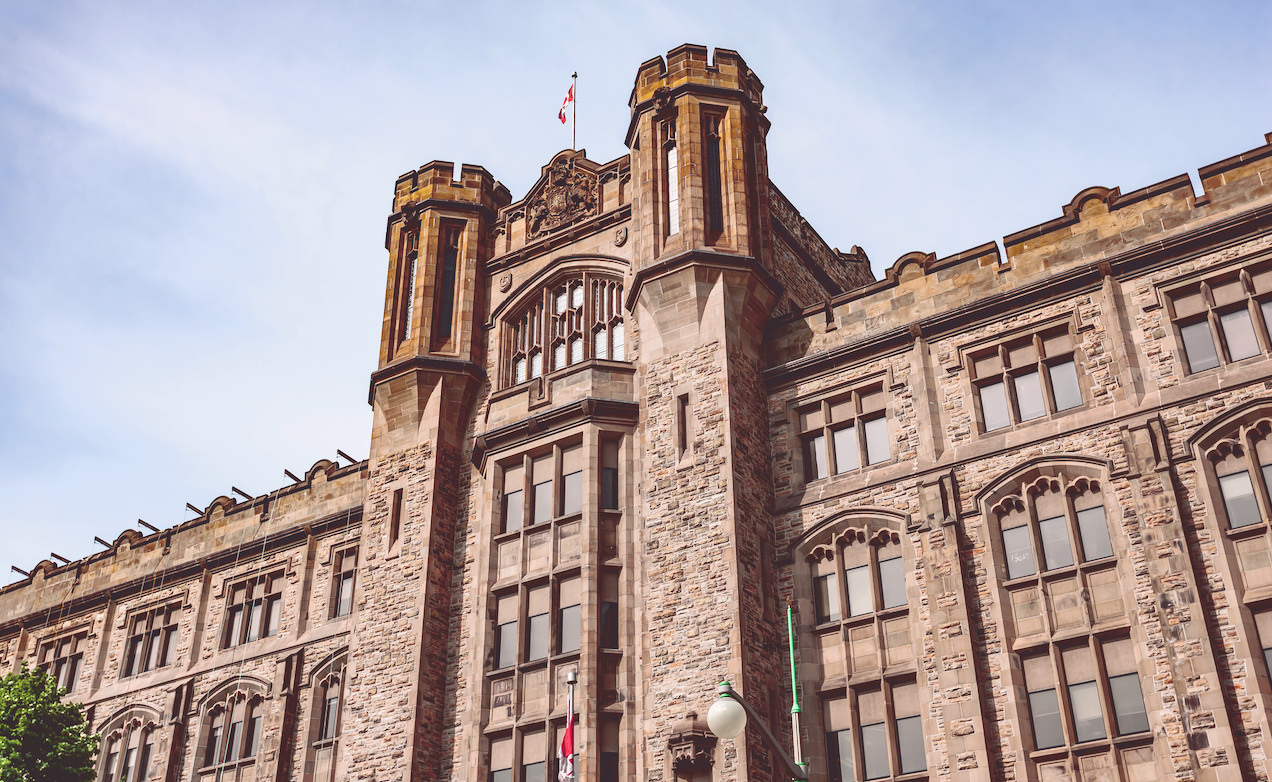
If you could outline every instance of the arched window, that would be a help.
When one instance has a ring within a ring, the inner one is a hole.
[[[1009,676],[1016,690],[1009,708],[1023,728],[1033,763],[1065,770],[1076,764],[1087,774],[1119,764],[1138,765],[1143,759],[1137,753],[1152,742],[1139,661],[1147,655],[1138,653],[1116,555],[1118,538],[1106,508],[1101,469],[1085,464],[1035,466],[1014,477],[984,501],[992,540],[990,545],[1012,657]]]
[[[505,350],[504,385],[511,386],[566,368],[590,359],[627,361],[627,349],[622,307],[622,282],[613,277],[585,271],[548,286],[516,315],[508,320],[505,327]]]
[[[264,710],[263,688],[251,680],[234,681],[214,692],[203,707],[203,726],[197,757],[197,779],[221,782],[237,782],[254,778],[256,761],[261,745]]]
[[[915,569],[914,556],[902,539],[900,519],[851,519],[814,534],[803,547],[815,624],[812,631],[822,666],[821,701],[829,779],[834,782],[887,779],[924,773],[927,768],[916,660],[922,654],[913,637],[907,574]]]
[[[102,751],[99,755],[98,779],[104,782],[141,782],[162,777],[161,771],[154,767],[158,713],[141,707],[132,707],[110,721],[103,732],[104,739]]]
[[[311,782],[331,782],[335,777],[342,725],[341,717],[347,660],[347,652],[341,652],[317,667],[311,677],[312,705],[309,732],[309,759],[306,765],[306,781]]]

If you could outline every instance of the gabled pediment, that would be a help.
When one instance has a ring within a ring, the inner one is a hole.
[[[554,231],[574,224],[598,214],[600,210],[599,166],[586,158],[586,150],[564,150],[556,155],[542,170],[541,176],[522,203],[526,221],[526,236],[528,241],[533,241]]]

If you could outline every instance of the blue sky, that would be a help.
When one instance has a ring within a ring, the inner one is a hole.
[[[1133,190],[1255,147],[1272,127],[1272,3],[1042,3],[994,2],[685,3],[653,1],[596,3],[219,3],[0,2],[0,497],[0,584],[54,552],[78,559],[142,519],[163,528],[180,522],[234,485],[260,495],[341,449],[361,459],[366,453],[371,419],[365,391],[376,356],[386,260],[382,236],[396,176],[435,158],[484,165],[519,198],[570,134],[555,118],[573,70],[579,71],[579,143],[599,162],[622,155],[628,96],[639,63],[686,42],[737,49],[766,84],[771,177],[833,246],[864,246],[878,271],[911,249],[952,254],[1056,216],[1075,193],[1092,184]]]

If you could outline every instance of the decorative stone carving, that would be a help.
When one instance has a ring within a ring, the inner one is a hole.
[[[614,241],[614,245],[617,247],[621,247],[626,243],[628,236],[628,230],[626,226],[620,226],[615,230]]]
[[[678,776],[691,775],[710,770],[713,766],[716,737],[709,732],[704,721],[700,720],[696,712],[689,712],[684,719],[673,725],[673,733],[668,743],[673,773]]]
[[[575,165],[575,159],[562,156],[553,162],[548,170],[543,188],[531,198],[527,208],[527,234],[532,239],[536,239],[552,231],[575,223],[597,212],[597,185],[595,175]]]

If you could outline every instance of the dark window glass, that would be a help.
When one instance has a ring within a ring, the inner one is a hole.
[[[1065,743],[1058,704],[1058,700],[1055,688],[1028,693],[1035,745],[1035,749],[1045,749],[1060,746]]]
[[[259,737],[262,720],[262,716],[253,716],[248,724],[248,731],[246,735],[246,746],[245,757],[253,757],[257,754],[259,742]]]
[[[1077,742],[1084,742],[1104,738],[1106,734],[1101,711],[1097,682],[1091,681],[1077,684],[1070,684],[1068,688],[1074,723]]]
[[[600,605],[599,626],[600,644],[602,648],[611,649],[618,648],[619,629],[618,624],[618,602],[602,601]]]
[[[854,772],[851,739],[851,733],[848,729],[827,733],[827,744],[829,775],[831,782],[854,782]]]
[[[825,438],[822,434],[806,439],[804,443],[805,471],[807,480],[814,480],[824,478],[828,475],[825,447]]]
[[[1264,657],[1266,666],[1270,676],[1272,676],[1272,647],[1268,647],[1263,650]]]
[[[1082,544],[1084,561],[1091,561],[1113,556],[1113,551],[1104,510],[1101,505],[1076,512]]]
[[[1002,381],[981,386],[979,391],[982,415],[985,431],[991,431],[1009,426],[1011,424],[1004,387]]]
[[[1272,330],[1272,300],[1261,302],[1261,308],[1265,327]]]
[[[243,617],[243,605],[234,605],[229,611],[227,623],[227,631],[224,646],[232,646],[238,644],[241,636]]]
[[[601,467],[601,508],[609,510],[618,508],[618,469],[613,467]]]
[[[145,640],[143,636],[136,636],[131,638],[128,644],[124,672],[125,677],[134,675],[140,671],[139,665],[141,649]]]
[[[1138,676],[1134,673],[1110,677],[1109,686],[1112,698],[1118,734],[1123,735],[1148,731],[1149,725]]]
[[[136,758],[136,749],[131,747],[126,749],[122,766],[123,774],[127,782],[132,782],[136,779],[135,772],[134,762]]]
[[[926,770],[926,757],[923,744],[923,736],[920,716],[912,716],[896,720],[896,727],[900,766],[900,774],[906,774]]]
[[[1046,414],[1046,410],[1038,371],[1034,371],[1015,376],[1013,380],[1015,388],[1020,420],[1025,421],[1041,417]]]
[[[864,421],[864,428],[866,443],[867,464],[874,464],[891,458],[886,416]]]
[[[153,742],[149,735],[144,740],[137,766],[138,773],[136,779],[140,779],[144,780],[149,778],[149,768],[151,759],[153,752]],[[129,778],[130,782],[135,778],[131,776]]]
[[[559,652],[564,653],[578,651],[580,647],[581,619],[581,606],[577,605],[565,606],[560,609]]]
[[[835,451],[836,474],[860,468],[860,458],[855,425],[833,431],[833,443]]]
[[[1075,365],[1073,360],[1050,365],[1048,369],[1057,412],[1082,405],[1082,399]]]
[[[240,721],[235,721],[230,723],[227,734],[223,758],[223,762],[230,762],[238,759],[239,745],[239,738],[242,725]]]
[[[266,611],[266,623],[264,635],[269,638],[277,634],[279,629],[281,596],[277,595],[273,595],[267,599],[265,603]]]
[[[497,629],[497,643],[496,668],[500,669],[512,666],[516,663],[516,621],[500,624]]]
[[[879,561],[879,570],[882,604],[884,609],[905,605],[907,601],[903,563],[901,556]]]
[[[1237,528],[1259,523],[1262,519],[1248,472],[1244,471],[1219,477],[1218,479],[1226,510],[1230,527]]]
[[[583,474],[581,470],[564,475],[562,479],[563,487],[563,516],[581,512],[582,504],[582,490]]]
[[[523,765],[522,770],[522,782],[544,782],[545,762],[528,763]]]
[[[869,780],[890,776],[889,750],[887,742],[886,727],[884,723],[876,723],[861,726],[862,750],[865,778]]]
[[[210,729],[208,736],[208,742],[205,749],[204,764],[206,766],[215,765],[217,753],[220,742],[221,730],[220,726],[215,726]]]
[[[1027,525],[1004,530],[1002,534],[1006,558],[1008,579],[1012,579],[1032,575],[1036,573],[1033,550]]]
[[[523,508],[522,490],[507,491],[504,496],[504,510],[503,517],[504,523],[503,532],[511,532],[520,529],[522,524]]]
[[[600,767],[599,782],[619,782],[619,753],[612,751],[600,751]],[[575,767],[577,770],[577,761]]]
[[[552,481],[548,480],[534,485],[532,495],[533,510],[532,523],[536,524],[548,521],[553,517]]]
[[[1243,308],[1238,310],[1226,313],[1220,316],[1220,322],[1230,359],[1236,361],[1259,354],[1260,350],[1248,310]]]
[[[837,621],[841,619],[838,590],[834,573],[817,576],[814,580],[815,584],[815,605],[818,623],[830,621]]]
[[[246,641],[251,641],[258,640],[261,636],[262,617],[263,607],[262,601],[253,601],[249,607],[247,637]]]
[[[704,142],[706,162],[707,198],[707,222],[706,229],[709,239],[716,239],[723,231],[723,197],[721,173],[721,156],[720,149],[721,141],[719,132],[720,118],[707,117],[706,122],[708,132]]]
[[[1046,569],[1050,570],[1065,567],[1072,566],[1074,561],[1068,533],[1067,520],[1062,516],[1039,520],[1039,530]]]
[[[1202,320],[1179,328],[1190,373],[1199,372],[1219,366],[1219,360],[1214,341],[1208,321]]]
[[[439,273],[438,293],[439,297],[434,332],[438,340],[445,341],[451,336],[454,309],[460,229],[452,228],[446,231]]]
[[[845,574],[850,616],[857,616],[870,613],[874,610],[869,566],[860,566],[855,568],[848,569]]]
[[[118,751],[113,749],[108,754],[105,766],[106,770],[105,778],[106,782],[114,782],[115,778],[114,772],[118,759]]]
[[[549,653],[549,615],[545,613],[528,617],[528,649],[527,660],[531,661],[546,658]]]
[[[512,769],[504,769],[492,770],[490,776],[491,782],[512,782]]]

